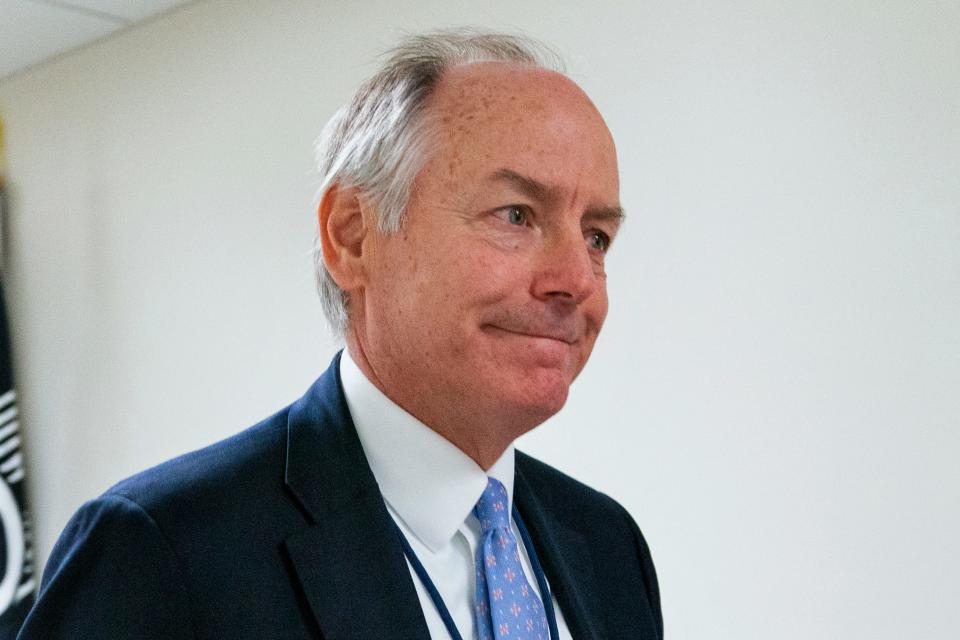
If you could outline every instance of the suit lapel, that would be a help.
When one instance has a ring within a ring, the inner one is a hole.
[[[398,556],[396,539],[382,522],[370,522],[369,516],[375,509],[373,504],[360,508],[346,509],[325,516],[322,520],[300,534],[288,538],[285,546],[307,601],[325,638],[367,640],[371,638],[397,639],[430,638],[402,551]],[[361,502],[372,501],[365,497]]]
[[[287,538],[285,545],[296,578],[325,639],[429,639],[429,633],[395,528],[365,457],[347,408],[339,381],[339,354],[327,371],[300,400],[290,408],[285,483],[305,512],[310,523],[307,528]]]
[[[521,459],[518,455],[515,479],[514,499],[525,523],[551,588],[573,637],[578,639],[593,639],[600,640],[607,637],[601,617],[601,601],[586,540],[582,533],[566,524],[544,505],[522,473]]]

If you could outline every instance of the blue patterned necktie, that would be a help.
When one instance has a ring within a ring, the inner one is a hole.
[[[549,640],[549,629],[542,603],[530,585],[522,569],[517,541],[510,527],[509,499],[505,487],[496,479],[488,477],[488,486],[473,509],[481,525],[481,538],[476,557],[477,580],[475,614],[480,640]]]

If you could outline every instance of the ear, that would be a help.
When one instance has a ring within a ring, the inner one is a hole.
[[[359,191],[356,187],[344,187],[338,183],[333,183],[323,194],[318,209],[319,237],[325,266],[332,278],[343,291],[350,292],[363,284],[364,269],[363,252],[364,241],[368,228],[368,221],[365,217]]]

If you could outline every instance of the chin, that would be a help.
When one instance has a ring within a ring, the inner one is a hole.
[[[537,426],[561,410],[566,402],[571,382],[579,368],[569,358],[546,365],[539,362],[525,361],[523,355],[512,354],[507,358],[490,358],[478,374],[473,377],[474,381],[481,383],[483,389],[477,388],[475,396],[484,398],[483,406],[491,408],[504,424],[512,424],[517,436]]]
[[[569,383],[564,376],[554,375],[550,376],[536,376],[537,379],[528,379],[526,385],[518,385],[517,391],[520,395],[510,399],[517,412],[525,417],[524,422],[529,425],[526,430],[534,428],[560,411],[566,403],[569,389]]]

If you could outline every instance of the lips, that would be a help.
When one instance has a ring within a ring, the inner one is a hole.
[[[587,334],[587,321],[583,314],[576,311],[559,313],[549,307],[534,306],[527,307],[489,310],[482,320],[481,327],[485,330],[501,332],[534,339],[548,339],[572,345],[580,341]]]
[[[495,323],[488,323],[483,326],[484,329],[517,335],[530,338],[549,339],[565,343],[571,345],[577,342],[583,333],[576,327],[551,327],[547,328],[499,324]]]
[[[483,324],[484,329],[533,338],[539,338],[572,344],[580,340],[584,333],[582,317],[572,315],[546,322],[538,321],[532,321],[528,318],[519,316],[515,314],[503,314],[496,318],[492,318]]]

